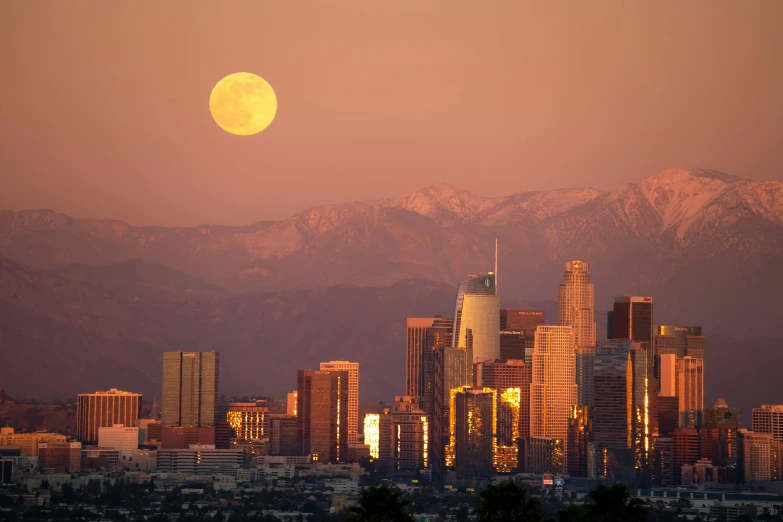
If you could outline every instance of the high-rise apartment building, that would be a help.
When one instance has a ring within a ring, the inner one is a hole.
[[[776,442],[783,443],[783,404],[772,405],[766,404],[758,408],[752,408],[752,431],[756,433],[766,433],[771,434],[773,438]]]
[[[593,406],[593,365],[595,356],[596,338],[596,328],[594,310],[594,285],[589,282],[589,263],[577,260],[565,262],[564,280],[559,285],[558,310],[558,326],[572,326],[576,353],[576,379],[578,386],[578,405]]]
[[[679,400],[680,428],[700,428],[703,422],[704,400],[704,359],[687,356],[676,360],[676,372],[677,394]]]
[[[489,389],[475,389],[467,388],[455,394],[454,406],[455,430],[455,464],[458,475],[467,478],[489,478],[493,473],[494,446],[496,425],[495,410],[497,391]]]
[[[380,435],[391,438],[384,446],[390,448],[389,463],[388,469],[394,477],[411,476],[415,473],[429,468],[429,446],[430,432],[428,416],[420,407],[419,397],[397,396],[391,410],[390,421],[390,429],[385,431]]]
[[[553,438],[563,441],[564,450],[567,451],[567,442],[569,419],[571,407],[577,405],[576,364],[573,329],[569,326],[539,326],[536,331],[532,368],[532,380],[530,394],[530,437]]]
[[[461,327],[461,321],[463,309],[464,297],[467,294],[497,295],[496,286],[496,278],[494,272],[490,272],[484,276],[475,275],[471,275],[465,280],[460,282],[455,302],[455,308],[452,332],[452,347],[459,347],[459,334]]]
[[[359,413],[358,409],[359,401],[359,363],[346,361],[332,361],[320,363],[320,370],[332,372],[346,372],[348,376],[348,411],[347,438],[348,444],[356,444],[358,439],[358,423]]]
[[[348,437],[347,433],[348,419],[349,377],[347,371],[328,371],[298,370],[297,409],[297,443],[301,455],[311,455],[314,461],[327,462],[339,462],[347,459]]]
[[[122,424],[126,426],[134,426],[137,420],[141,417],[142,405],[142,395],[115,389],[111,389],[107,391],[98,391],[88,394],[79,394],[77,400],[77,439],[85,443],[94,444],[98,442],[98,430],[102,427],[110,427],[116,424]]]
[[[164,426],[179,427],[214,427],[218,420],[219,370],[219,354],[215,352],[163,352],[163,376],[162,421]]]
[[[782,479],[783,453],[780,442],[774,440],[770,433],[759,433],[741,428],[738,432],[738,455],[740,480],[745,483],[769,481]]]
[[[492,294],[464,294],[458,343],[458,347],[466,348],[472,351],[474,363],[484,361],[500,359],[500,336],[499,321],[500,307],[499,296]]]

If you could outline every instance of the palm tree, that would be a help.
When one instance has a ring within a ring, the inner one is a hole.
[[[479,522],[539,522],[543,519],[539,510],[539,502],[535,499],[528,497],[527,491],[513,482],[506,481],[495,485],[491,484],[484,490],[479,493],[480,502],[477,511]]]
[[[350,508],[351,516],[347,519],[351,522],[413,522],[413,518],[404,509],[412,502],[403,498],[401,492],[391,490],[386,484],[379,487],[370,487],[362,490],[358,501],[358,505]]]
[[[627,487],[620,484],[613,484],[610,486],[600,485],[593,491],[589,493],[587,502],[585,503],[586,519],[590,522],[646,522],[648,512],[641,499],[631,497]]]

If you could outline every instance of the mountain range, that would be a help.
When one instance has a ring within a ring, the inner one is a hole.
[[[266,221],[240,227],[209,225],[189,228],[135,227],[118,220],[76,219],[50,210],[0,211],[0,381],[11,395],[60,394],[107,386],[159,390],[159,359],[163,349],[220,349],[227,381],[238,391],[279,394],[294,386],[296,369],[330,358],[361,360],[370,398],[402,393],[405,316],[450,314],[456,285],[467,274],[492,270],[495,238],[499,241],[499,290],[505,305],[538,305],[551,308],[566,260],[589,260],[596,289],[596,321],[602,324],[616,294],[653,295],[657,321],[704,325],[709,339],[724,339],[723,346],[754,346],[780,363],[780,335],[775,322],[783,313],[783,182],[755,182],[709,170],[673,169],[610,192],[587,189],[564,189],[486,198],[443,184],[384,200],[338,204],[311,208],[280,222]],[[707,356],[712,369],[722,367]]]

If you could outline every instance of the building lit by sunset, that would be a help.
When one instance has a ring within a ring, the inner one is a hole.
[[[559,284],[558,301],[558,326],[569,326],[573,329],[574,345],[576,349],[576,381],[578,385],[578,405],[593,406],[593,362],[595,357],[596,337],[596,329],[594,309],[594,285],[590,282],[589,263],[578,260],[573,260],[565,263],[564,280]]]
[[[563,448],[567,452],[567,438],[571,407],[577,404],[576,360],[573,329],[569,326],[539,326],[536,331],[532,368],[532,381],[530,391],[530,437],[557,439]]]
[[[298,375],[297,406],[297,443],[301,455],[310,455],[315,462],[339,462],[347,458],[348,440],[347,436],[349,388],[348,384],[349,376],[347,371],[337,371],[299,370]]]
[[[348,444],[355,444],[358,439],[358,423],[359,415],[358,411],[359,397],[359,363],[346,361],[332,361],[328,362],[320,362],[320,371],[329,371],[346,372],[348,376],[348,411],[347,438]]]
[[[268,419],[269,409],[265,403],[253,402],[232,402],[227,405],[226,410],[226,420],[234,432],[236,439],[240,441],[258,440],[268,436]]]
[[[116,389],[111,389],[107,391],[97,391],[93,393],[79,394],[77,400],[76,434],[79,441],[86,443],[94,444],[98,442],[99,428],[104,427],[110,427],[116,424],[122,424],[130,427],[135,426],[142,413],[142,395]]]
[[[162,421],[164,426],[193,427],[215,427],[218,417],[219,371],[219,354],[215,352],[163,352],[163,374]]]

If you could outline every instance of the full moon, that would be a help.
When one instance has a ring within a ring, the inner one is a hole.
[[[228,133],[241,136],[248,136],[256,134],[267,128],[274,119],[277,109],[277,100],[276,95],[270,84],[257,75],[245,72],[241,72],[227,75],[217,83],[211,93],[209,101],[210,111],[215,122]]]

